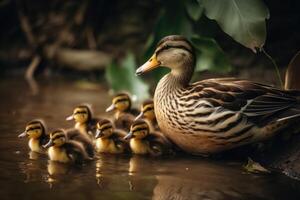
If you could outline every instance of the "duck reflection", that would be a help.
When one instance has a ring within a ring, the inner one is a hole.
[[[265,187],[269,184],[263,183],[264,179],[259,176],[248,174],[243,174],[239,166],[240,165],[230,165],[214,163],[213,161],[197,161],[192,162],[185,160],[160,161],[159,175],[156,176],[157,184],[154,189],[152,199],[156,200],[171,199],[185,200],[204,199],[243,199],[248,196],[250,198],[260,198],[265,199],[272,194],[265,194],[270,190]]]
[[[41,158],[45,157],[45,156],[36,152],[30,151],[28,154],[29,159],[23,162],[20,162],[19,165],[20,170],[25,176],[24,182],[26,183],[36,181],[38,180],[39,181],[42,179],[45,174],[45,167],[43,163],[43,159]]]
[[[156,173],[156,169],[155,165],[152,165],[155,163],[156,159],[139,155],[134,155],[130,158],[128,172],[129,180],[128,182],[129,186],[129,190],[134,191],[149,191],[152,193],[153,189],[157,183],[156,179],[154,175]]]
[[[100,189],[105,190],[109,188],[115,187],[115,182],[117,182],[117,185],[122,184],[123,180],[124,182],[123,174],[125,175],[127,171],[128,165],[128,157],[127,157],[123,155],[100,154],[99,154],[97,159],[96,162],[96,171],[95,175],[96,181]],[[120,177],[121,174],[121,179]]]

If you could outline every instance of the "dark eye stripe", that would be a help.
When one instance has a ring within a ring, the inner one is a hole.
[[[148,108],[144,109],[144,112],[147,112],[153,110],[155,109],[152,107],[146,107]]]
[[[127,97],[126,100],[124,97],[123,99],[119,99],[115,100],[114,104],[125,101],[128,101]]]
[[[86,114],[88,112],[84,111],[78,111],[73,114]]]
[[[102,127],[100,128],[102,131],[112,128],[112,126],[105,126],[107,127]]]
[[[192,54],[193,54],[192,50],[189,49],[182,45],[173,45],[175,46],[169,45],[165,45],[167,46],[164,46],[156,52],[156,56],[157,55],[163,51],[171,48],[176,48],[183,49],[191,53]]]
[[[137,128],[132,131],[132,132],[136,132],[144,130],[147,130],[147,128],[143,127],[139,128]]]
[[[29,128],[25,131],[27,132],[28,131],[32,131],[38,129],[42,129],[39,127],[32,127],[30,128]]]
[[[64,135],[56,135],[51,139],[53,140],[64,137]]]

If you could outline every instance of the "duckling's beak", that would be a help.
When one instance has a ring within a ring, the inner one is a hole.
[[[95,138],[97,139],[98,138],[103,136],[103,134],[101,130],[97,129],[96,132]]]
[[[161,63],[157,60],[156,55],[155,53],[146,63],[139,67],[136,71],[136,75],[140,75],[144,73],[152,70],[158,67],[158,65],[159,67]]]
[[[65,119],[68,121],[70,121],[74,119],[74,116],[72,115],[70,116],[69,116]]]
[[[53,141],[50,139],[48,143],[42,146],[45,148],[48,148],[52,146],[53,145]]]
[[[141,111],[140,113],[135,119],[135,121],[141,119],[144,115],[143,111],[142,113]]]
[[[20,138],[22,138],[26,136],[26,131],[25,131],[17,136]]]
[[[115,105],[113,104],[111,104],[106,110],[106,112],[109,112],[114,110],[115,109]]]
[[[123,139],[127,140],[133,138],[133,133],[131,132],[129,132],[126,136],[125,135]]]

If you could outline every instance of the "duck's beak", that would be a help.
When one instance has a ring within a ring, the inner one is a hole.
[[[135,119],[135,121],[141,119],[144,115],[143,111],[142,113],[141,111],[140,113]]]
[[[133,137],[133,133],[131,132],[129,132],[123,139],[127,140],[132,138]]]
[[[19,137],[17,138],[22,138],[26,136],[26,131],[25,131],[17,136]]]
[[[113,104],[111,104],[106,110],[106,112],[109,112],[114,110],[115,109],[115,105]]]
[[[53,145],[53,141],[50,139],[48,143],[42,146],[45,148],[48,148],[52,146]]]
[[[154,54],[146,63],[139,67],[136,71],[136,75],[140,75],[144,73],[152,70],[158,67],[158,65],[159,67],[161,63],[157,60],[155,52]]]
[[[97,129],[96,132],[95,138],[97,139],[98,138],[103,136],[103,134],[101,130]]]
[[[71,115],[67,117],[66,120],[69,121],[73,120],[75,118],[73,117],[75,116]]]

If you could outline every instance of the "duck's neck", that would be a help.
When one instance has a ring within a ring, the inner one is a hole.
[[[182,66],[172,67],[172,68],[171,72],[164,76],[158,83],[156,92],[163,91],[164,93],[169,92],[176,91],[177,89],[184,88],[188,86],[194,72],[194,61],[187,61],[189,62],[181,63]]]

